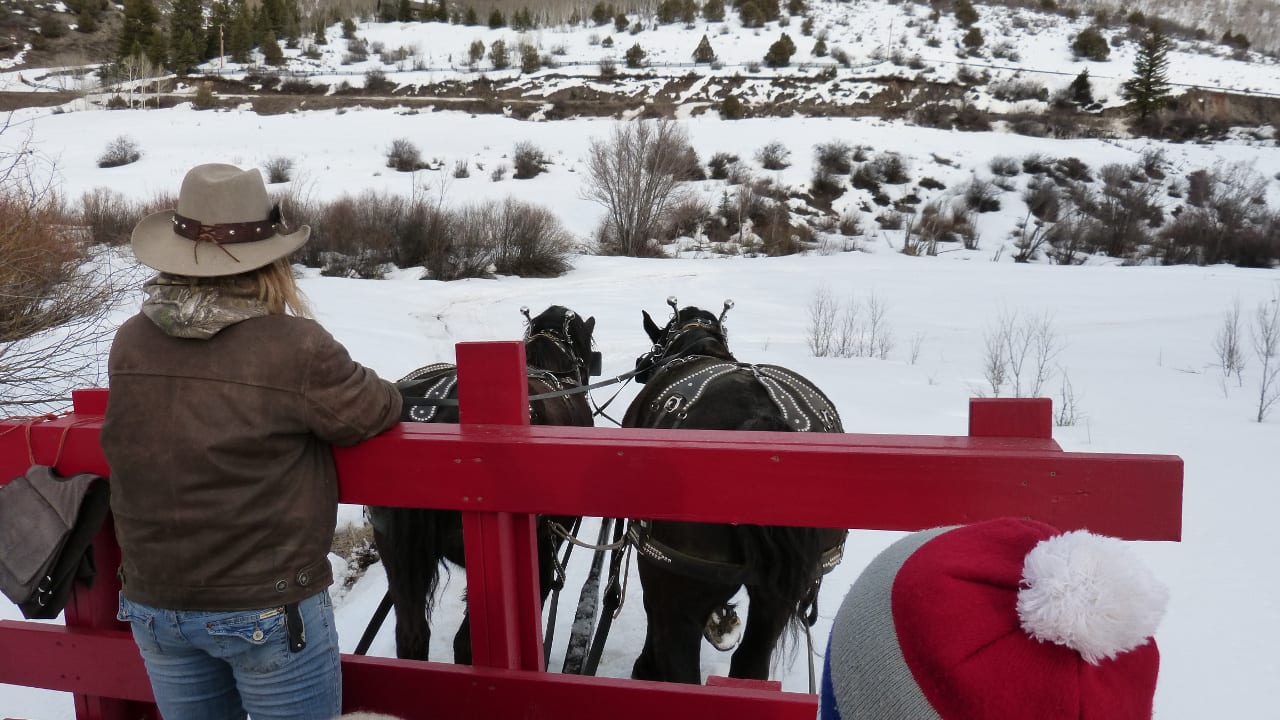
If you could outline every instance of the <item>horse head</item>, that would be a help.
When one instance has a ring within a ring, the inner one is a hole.
[[[524,340],[526,345],[526,357],[528,364],[571,379],[580,385],[587,385],[591,376],[600,374],[601,354],[592,350],[595,320],[593,316],[584,320],[572,310],[558,305],[552,305],[537,316],[531,317],[527,306],[520,309],[526,318],[527,324]]]
[[[652,350],[638,361],[638,365],[645,361],[656,366],[675,358],[694,356],[707,356],[737,362],[728,347],[724,318],[733,306],[733,300],[726,300],[720,316],[695,306],[678,308],[675,297],[669,297],[668,302],[673,312],[672,317],[664,327],[659,328],[647,311],[642,311],[644,328],[653,345]],[[637,377],[642,382],[647,378],[648,372]]]

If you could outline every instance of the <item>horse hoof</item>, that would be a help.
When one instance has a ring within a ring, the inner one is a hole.
[[[706,640],[712,644],[719,651],[726,652],[735,648],[741,640],[742,628],[741,620],[733,607],[726,605],[712,612],[705,624],[703,634]]]

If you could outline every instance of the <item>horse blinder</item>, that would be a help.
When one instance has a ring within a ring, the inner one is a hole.
[[[602,354],[598,351],[593,351],[589,353],[588,366],[588,373],[590,377],[596,377],[602,375]]]

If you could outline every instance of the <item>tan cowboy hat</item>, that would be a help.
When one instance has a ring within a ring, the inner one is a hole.
[[[308,240],[310,228],[305,224],[290,234],[281,234],[284,226],[278,207],[273,207],[258,169],[244,170],[228,164],[204,164],[192,168],[183,179],[176,210],[166,210],[148,215],[133,230],[131,244],[136,258],[145,265],[165,273],[198,277],[234,275],[258,269],[292,253]]]

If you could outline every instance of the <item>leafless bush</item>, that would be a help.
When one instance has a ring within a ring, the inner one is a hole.
[[[493,182],[499,182],[505,179],[508,168],[505,164],[498,164],[491,169],[490,178]]]
[[[1255,312],[1254,324],[1251,329],[1251,336],[1253,348],[1260,365],[1259,389],[1256,422],[1263,422],[1280,399],[1280,288],[1276,288],[1270,299],[1259,303]]]
[[[94,244],[109,245],[121,245],[128,242],[133,228],[144,215],[142,208],[122,194],[105,187],[99,187],[82,194],[80,224],[87,228],[89,241]]]
[[[1238,297],[1230,309],[1224,314],[1222,323],[1213,341],[1213,349],[1217,357],[1222,373],[1223,390],[1225,395],[1225,382],[1233,373],[1236,377],[1238,386],[1242,386],[1245,361],[1241,328],[1241,307]]]
[[[1270,267],[1280,260],[1280,214],[1266,205],[1267,180],[1254,170],[1240,164],[1193,172],[1188,177],[1187,205],[1171,224],[1162,229],[1154,253],[1166,264],[1190,263],[1213,264],[1227,262],[1244,267]]]
[[[837,224],[837,231],[842,235],[849,237],[863,235],[862,221],[861,214],[854,212],[846,212],[841,215]]]
[[[1001,207],[1000,196],[1002,191],[991,181],[975,177],[962,188],[962,195],[966,204],[970,209],[980,213],[1000,211]]]
[[[717,152],[707,161],[711,179],[723,180],[728,178],[730,173],[730,169],[739,162],[739,157],[733,154],[722,152]]]
[[[1085,418],[1079,404],[1079,398],[1073,386],[1065,369],[1060,368],[1061,380],[1057,402],[1057,411],[1054,418],[1056,427],[1072,427]]]
[[[416,145],[406,138],[394,139],[386,152],[386,166],[401,172],[411,172],[425,168],[426,164],[422,162],[420,151]]]
[[[549,161],[541,149],[531,142],[527,141],[521,141],[516,144],[513,154],[513,179],[527,179],[535,177],[545,171]]]
[[[140,159],[141,153],[135,141],[127,136],[121,135],[110,142],[103,153],[96,161],[99,168],[111,168],[130,164]]]
[[[1016,311],[1002,311],[995,321],[984,334],[985,349],[984,371],[992,396],[999,397],[1007,388],[1013,397],[1038,397],[1053,373],[1052,363],[1062,349],[1062,343],[1056,334],[1051,316],[1047,314],[1020,319]]]
[[[815,145],[815,156],[819,167],[826,172],[836,175],[849,175],[853,169],[851,159],[852,147],[841,141],[831,141],[831,142]]]
[[[266,172],[268,184],[275,184],[289,182],[291,179],[291,174],[294,167],[294,161],[290,158],[283,156],[273,156],[266,161],[263,167]]]
[[[572,248],[572,238],[552,212],[538,206],[509,198],[501,202],[491,202],[481,206],[476,219],[481,222],[461,223],[464,232],[469,228],[479,227],[485,230],[494,248],[493,264],[496,273],[529,277],[557,277],[569,269],[568,256]]]
[[[0,400],[4,414],[25,415],[61,410],[69,405],[71,388],[102,384],[98,359],[114,328],[107,317],[135,281],[125,270],[113,268],[109,251],[95,254],[86,238],[77,231],[49,186],[38,181],[32,167],[36,155],[25,139],[0,155]],[[0,134],[20,132],[6,121],[0,128]]]
[[[671,120],[621,122],[615,125],[610,138],[593,140],[589,151],[583,193],[585,198],[601,204],[606,210],[606,218],[600,232],[603,252],[628,256],[647,256],[657,253],[653,240],[669,209],[681,200],[682,194],[678,174],[684,166],[688,139],[682,127]]]
[[[785,145],[778,141],[774,141],[767,144],[758,150],[756,154],[756,158],[763,168],[770,170],[781,170],[790,166],[789,158],[790,152]]]
[[[974,213],[955,203],[942,200],[935,200],[926,204],[915,218],[913,232],[921,242],[931,245],[941,242],[961,242],[966,249],[977,249],[978,243]]]
[[[1030,213],[1037,219],[1046,222],[1054,222],[1058,220],[1061,204],[1061,198],[1058,189],[1052,182],[1042,179],[1032,179],[1022,194],[1022,199],[1026,204]]]
[[[464,158],[455,161],[453,177],[459,179],[464,179],[470,177],[470,164],[468,160]]]
[[[899,153],[885,152],[877,155],[870,164],[875,170],[876,177],[887,184],[896,185],[910,182],[909,168],[905,159]]]
[[[989,86],[989,90],[994,98],[1008,102],[1015,102],[1028,100],[1047,101],[1049,97],[1049,93],[1046,87],[1041,83],[1030,79],[1015,77],[993,82]]]
[[[666,219],[665,225],[660,235],[662,240],[671,240],[681,237],[695,237],[712,222],[712,209],[703,197],[695,195],[691,195],[673,205]]]
[[[895,345],[891,326],[887,318],[888,304],[873,291],[862,299],[852,296],[847,303],[841,303],[827,285],[816,288],[809,304],[810,321],[807,338],[808,347],[815,357],[872,357],[885,360]]]
[[[1008,156],[996,156],[991,159],[989,163],[989,168],[994,175],[1000,177],[1015,177],[1021,173],[1021,167],[1019,161],[1015,158]]]
[[[1030,212],[1017,224],[1013,232],[1014,240],[1014,245],[1017,250],[1014,256],[1015,263],[1026,263],[1034,260],[1049,243],[1050,234],[1044,222],[1038,219],[1033,219],[1033,214]]]

